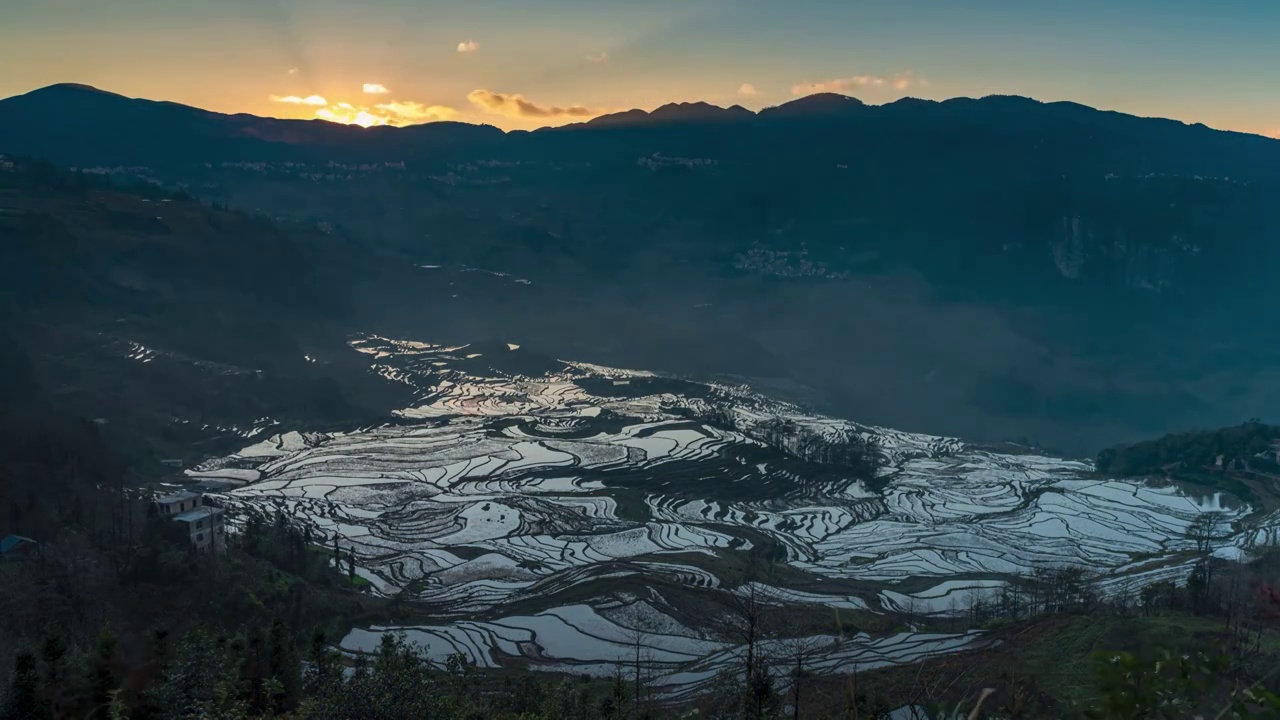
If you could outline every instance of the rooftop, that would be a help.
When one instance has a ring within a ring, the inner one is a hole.
[[[175,515],[171,519],[182,522],[193,522],[222,514],[221,508],[203,507]]]
[[[176,503],[199,498],[201,494],[187,491],[182,491],[166,495],[156,497],[155,502],[162,504],[167,504]]]
[[[23,536],[13,535],[8,535],[0,539],[0,554],[5,554],[19,546],[25,544],[36,544],[35,540]]]

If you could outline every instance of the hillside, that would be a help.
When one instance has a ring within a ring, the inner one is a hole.
[[[20,160],[0,173],[0,334],[14,410],[29,404],[50,404],[63,414],[95,420],[101,431],[128,449],[130,461],[152,468],[160,457],[197,458],[217,445],[217,437],[238,438],[255,425],[305,418],[309,422],[354,422],[387,400],[381,383],[367,378],[360,368],[314,361],[326,347],[341,346],[352,313],[351,274],[369,262],[351,252],[342,236],[207,206],[190,198],[147,187],[120,189],[95,178],[61,172],[43,163]]]
[[[403,277],[356,295],[380,330],[462,343],[497,336],[594,361],[688,373],[748,378],[828,410],[902,427],[988,440],[1025,437],[1081,455],[1115,442],[1267,413],[1280,396],[1275,350],[1280,344],[1266,309],[1277,301],[1280,213],[1268,199],[1277,187],[1280,141],[1018,97],[896,102],[874,107],[840,95],[811,96],[756,113],[695,103],[607,116],[580,125],[523,134],[455,123],[373,129],[226,115],[71,86],[56,86],[0,102],[0,152],[34,154],[120,181],[148,181],[281,220],[338,227],[358,257],[394,258],[402,269],[420,265],[509,273],[529,282],[520,296],[466,293]]]

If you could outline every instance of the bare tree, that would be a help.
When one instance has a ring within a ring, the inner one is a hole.
[[[757,549],[749,553],[743,583],[733,591],[724,594],[725,612],[717,623],[722,633],[741,648],[742,656],[741,672],[746,692],[744,699],[748,717],[760,718],[772,698],[772,676],[769,661],[764,656],[765,640],[772,634],[778,608],[770,603],[762,581],[772,576],[772,565],[763,557],[764,553]]]
[[[652,653],[646,642],[654,629],[651,619],[643,612],[641,601],[637,601],[628,606],[624,619],[629,650],[634,687],[633,698],[633,717],[641,718],[642,702],[648,690],[649,671],[652,658]]]
[[[1197,515],[1189,525],[1187,531],[1187,538],[1195,543],[1197,553],[1203,556],[1211,553],[1213,541],[1222,539],[1224,528],[1229,527],[1229,522],[1222,511],[1209,511]]]
[[[792,613],[779,620],[777,630],[780,637],[772,645],[777,648],[779,668],[778,676],[789,678],[790,685],[791,714],[794,719],[800,717],[806,681],[812,674],[810,666],[816,657],[836,649],[843,639],[843,627],[839,627],[839,635],[834,637],[814,635],[804,621],[802,614]]]

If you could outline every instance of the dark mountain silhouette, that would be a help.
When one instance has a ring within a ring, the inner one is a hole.
[[[128,164],[175,166],[195,162],[312,160],[316,159],[454,161],[485,153],[498,157],[561,151],[573,155],[578,143],[591,154],[601,149],[591,134],[625,128],[632,132],[609,140],[646,146],[619,150],[688,150],[682,132],[702,143],[712,131],[721,138],[705,149],[727,159],[796,152],[797,147],[825,160],[853,151],[862,159],[877,148],[897,161],[938,161],[937,153],[961,153],[999,164],[1025,162],[1029,152],[1036,163],[1065,163],[1064,169],[1088,169],[1119,173],[1170,173],[1273,180],[1280,176],[1280,142],[1258,136],[1096,110],[1069,102],[1044,103],[1021,97],[958,98],[940,102],[907,99],[871,107],[854,98],[828,93],[812,95],[754,113],[737,105],[725,109],[704,102],[667,104],[650,112],[634,110],[603,116],[553,132],[504,133],[490,126],[445,122],[405,127],[358,128],[316,120],[287,120],[211,112],[173,103],[130,98],[82,85],[63,83],[0,101],[0,149],[4,152],[42,157],[67,165]],[[747,137],[755,141],[748,148],[732,146]],[[813,137],[815,121],[828,136]],[[910,146],[904,158],[898,144]]]
[[[688,123],[708,123],[746,121],[754,117],[756,114],[738,105],[723,108],[704,102],[666,104],[650,112],[636,109],[601,116],[584,123],[578,123],[556,129],[560,130],[587,127],[609,127]]]
[[[220,161],[306,160],[320,153],[339,158],[351,158],[445,151],[456,145],[478,144],[501,135],[497,128],[450,122],[404,128],[362,128],[315,120],[285,120],[241,114],[227,115],[173,103],[129,98],[83,85],[63,84],[0,101],[0,145],[9,153],[31,155],[70,165],[121,164],[179,166],[185,163]]]
[[[847,116],[866,107],[862,101],[856,98],[833,93],[818,93],[794,100],[777,106],[766,108],[759,113],[763,118],[831,117]]]

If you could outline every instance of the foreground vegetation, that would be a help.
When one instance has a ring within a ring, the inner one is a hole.
[[[998,651],[959,657],[883,673],[857,673],[818,678],[799,672],[790,677],[763,672],[723,677],[709,693],[690,707],[665,707],[631,679],[622,665],[611,679],[591,680],[527,671],[481,672],[456,656],[442,665],[429,664],[401,635],[385,634],[377,651],[347,663],[319,632],[301,649],[282,620],[229,635],[198,626],[176,638],[159,631],[147,639],[146,654],[136,666],[122,662],[119,639],[107,630],[85,649],[70,648],[61,635],[52,632],[36,648],[18,654],[0,718],[29,720],[78,717],[242,720],[265,719],[519,718],[525,720],[685,717],[734,718],[882,718],[897,710],[895,717],[942,718],[1094,718],[1112,720],[1147,718],[1280,718],[1274,646],[1263,664],[1265,674],[1250,675],[1248,650],[1204,645],[1199,649],[1170,651],[1206,641],[1202,631],[1214,623],[1190,614],[1161,613],[1154,623],[1139,615],[1122,619],[1105,609],[1101,614],[1043,618],[1002,635],[1012,647],[1007,658]],[[1187,623],[1193,629],[1194,638],[1164,638],[1164,649],[1090,652],[1086,639],[1116,642],[1108,633],[1132,636],[1135,629],[1164,625],[1168,631]],[[1039,669],[1056,662],[1070,667],[1046,674],[1060,681],[1074,674],[1065,703],[1047,703],[1035,674],[1011,668],[1010,661]],[[1022,634],[1043,633],[1035,645],[1018,641]]]

